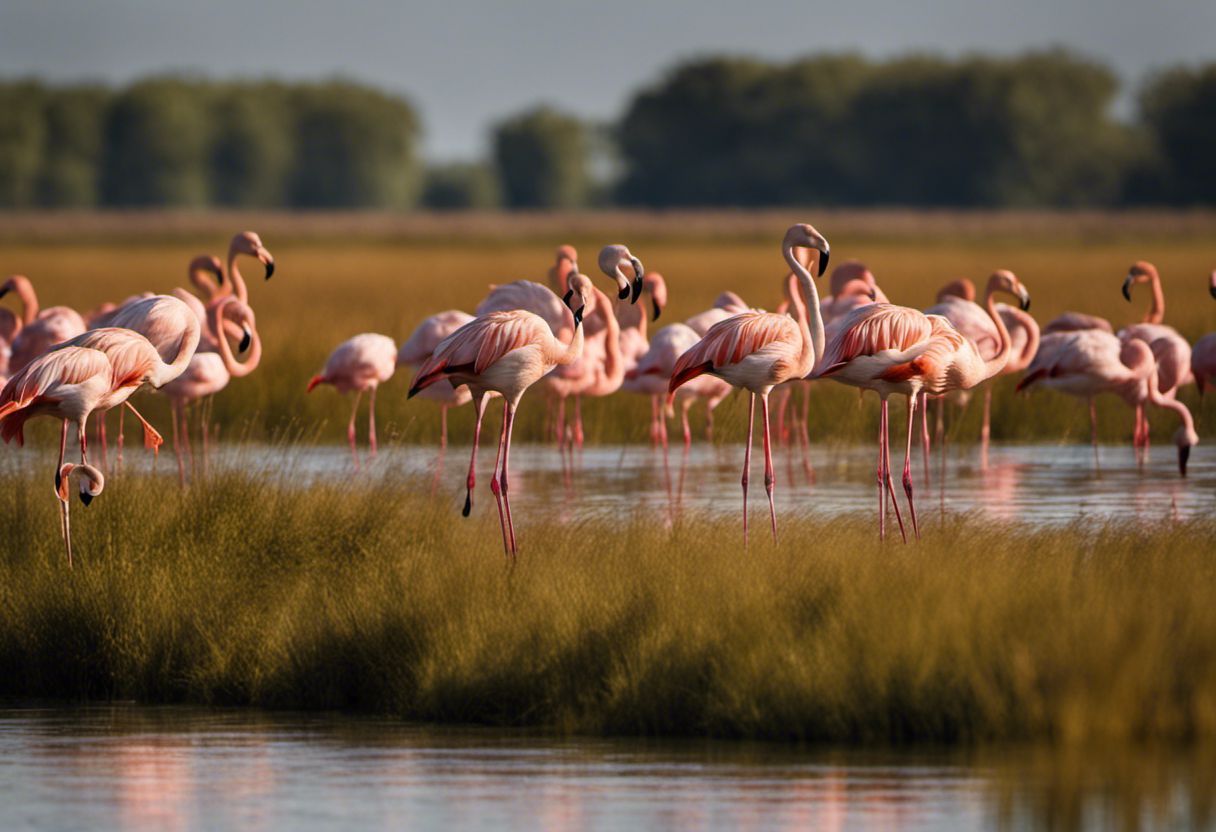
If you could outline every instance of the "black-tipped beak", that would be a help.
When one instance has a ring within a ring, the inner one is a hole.
[[[1212,285],[1210,288],[1210,293],[1213,298],[1216,299],[1216,285]],[[0,296],[4,295],[0,291]]]
[[[573,290],[569,289],[565,294],[562,299],[563,303],[569,307],[570,300],[573,295]]]
[[[1130,302],[1131,300],[1131,294],[1130,290],[1133,283],[1133,278],[1130,274],[1125,280],[1122,286],[1122,293],[1126,300]]]
[[[873,302],[877,302],[877,290],[873,287],[869,289],[868,294],[869,299]]]
[[[1187,477],[1187,465],[1192,447],[1188,445],[1179,447],[1178,455],[1180,475],[1183,477]]]
[[[265,280],[269,280],[273,276],[275,269],[275,263],[272,259],[266,263],[265,270]]]
[[[215,275],[219,286],[224,286],[224,272],[222,268],[213,270]]]
[[[61,473],[58,469],[55,474],[55,489],[58,494],[61,490],[62,484],[62,477]]]
[[[251,342],[251,334],[248,328],[243,328],[243,335],[239,345],[239,352],[243,354],[248,350]]]
[[[641,277],[636,277],[632,285],[632,295],[630,301],[631,304],[635,304],[640,296],[643,288],[643,282]]]
[[[3,298],[10,290],[8,287],[0,287],[0,298]],[[1214,289],[1214,294],[1216,294],[1216,289]]]
[[[585,307],[581,307],[573,313],[573,316],[576,330],[580,326],[583,320],[583,314]]]
[[[657,321],[661,315],[662,309],[656,300],[652,299],[652,303],[653,313],[652,321]]]
[[[826,272],[830,258],[830,251],[824,250],[819,252],[819,261],[818,276],[822,277]]]
[[[80,491],[80,500],[86,507],[90,505],[94,498],[92,494],[87,491]]]
[[[467,518],[470,514],[471,510],[471,495],[466,493],[466,500],[462,509],[462,516]]]
[[[1020,307],[1022,311],[1027,312],[1029,311],[1031,304],[1031,300],[1029,294],[1023,296],[1020,300]]]
[[[407,394],[407,399],[412,399],[419,391],[420,393],[420,388],[416,386],[412,386],[409,390]]]
[[[625,286],[624,288],[620,289],[618,295],[618,299],[624,300],[629,297],[631,291],[629,286]]]

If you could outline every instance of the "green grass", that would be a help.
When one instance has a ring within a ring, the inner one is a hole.
[[[1216,564],[1209,549],[1216,523],[1121,524],[1028,530],[963,518],[931,532],[921,546],[878,545],[871,521],[787,520],[781,546],[738,547],[735,519],[666,528],[640,520],[562,525],[531,515],[521,527],[521,559],[512,571],[505,564],[492,511],[462,521],[447,505],[412,496],[408,482],[353,480],[298,488],[289,466],[278,475],[220,475],[180,492],[164,479],[119,477],[92,507],[72,510],[78,567],[68,572],[57,532],[56,505],[43,475],[14,475],[0,494],[0,692],[19,697],[96,698],[364,710],[423,720],[531,726],[563,732],[702,735],[833,741],[970,743],[992,740],[1216,740]]]

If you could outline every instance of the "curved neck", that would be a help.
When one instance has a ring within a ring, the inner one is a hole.
[[[207,302],[215,300],[220,293],[220,287],[207,270],[200,268],[192,268],[189,273],[189,279],[191,283],[195,288],[202,299]]]
[[[1027,342],[1023,353],[1020,357],[1020,362],[1024,367],[1029,365],[1037,354],[1041,339],[1040,328],[1032,318],[1024,327],[1027,332]],[[1030,317],[1029,313],[1024,313],[1028,319]]]
[[[620,338],[621,330],[610,300],[602,291],[596,289],[597,307],[596,313],[600,314],[605,325],[605,342],[606,356],[604,369],[607,383],[618,386],[624,381],[625,365],[620,344]],[[641,316],[641,330],[644,336],[645,330],[645,312]]]
[[[791,293],[794,317],[798,324],[802,337],[801,368],[800,377],[810,373],[824,352],[824,330],[820,307],[820,300],[814,281],[807,267],[802,264],[795,255],[792,247],[787,245],[783,252],[786,260],[797,280],[800,292]]]
[[[13,284],[13,290],[22,303],[22,325],[29,325],[37,319],[40,309],[37,297],[32,285],[28,279],[22,276],[15,276],[10,280]]]
[[[1182,423],[1182,427],[1190,434],[1195,433],[1195,427],[1193,417],[1189,409],[1183,403],[1172,397],[1163,396],[1160,392],[1155,362],[1147,377],[1148,401],[1156,407],[1175,412],[1179,417]]]
[[[172,362],[168,364],[159,359],[150,380],[154,387],[159,388],[178,377],[185,371],[199,344],[201,333],[201,326],[195,314],[190,314],[186,321],[186,329],[179,344],[178,352]]]
[[[233,354],[228,340],[223,331],[222,313],[228,304],[219,304],[209,309],[209,322],[211,330],[216,336],[218,353],[226,369],[232,377],[237,378],[246,376],[256,368],[260,362],[262,351],[260,336],[257,332],[256,327],[251,327],[251,341],[249,357],[243,362],[238,362]]]
[[[553,270],[555,289],[556,293],[560,296],[564,295],[568,289],[568,281],[572,266],[572,262],[563,256],[555,265]]]
[[[1007,329],[1002,318],[997,311],[994,297],[995,289],[990,284],[985,293],[985,309],[997,329],[999,340],[999,349],[997,353],[992,359],[985,362],[985,373],[984,378],[991,378],[1001,372],[1007,364],[1011,351],[1011,340]]]
[[[1154,270],[1150,275],[1150,285],[1152,293],[1152,299],[1150,307],[1143,320],[1144,323],[1159,324],[1163,322],[1165,308],[1163,291],[1158,273]]]
[[[555,364],[563,366],[572,364],[582,356],[584,344],[584,328],[581,322],[575,324],[573,335],[570,342],[556,357]],[[560,341],[556,342],[560,345]]]
[[[248,297],[247,288],[240,272],[237,260],[239,253],[235,248],[230,248],[227,261],[227,273],[232,292],[238,299],[244,303],[248,303]]]

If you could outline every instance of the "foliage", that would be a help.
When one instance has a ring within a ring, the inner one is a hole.
[[[585,128],[578,119],[547,107],[541,107],[508,119],[495,127],[493,136],[494,154],[506,205],[513,208],[575,208],[585,204],[589,194],[588,144]]]
[[[501,205],[501,190],[495,171],[485,164],[456,163],[434,166],[428,169],[421,203],[428,209],[438,210],[493,209]]]
[[[1165,201],[1181,203],[1212,203],[1216,198],[1216,162],[1209,150],[1212,136],[1216,134],[1216,64],[1210,64],[1197,69],[1180,68],[1164,72],[1152,80],[1142,92],[1141,105],[1144,121],[1151,135],[1155,137],[1163,168],[1159,195]]]

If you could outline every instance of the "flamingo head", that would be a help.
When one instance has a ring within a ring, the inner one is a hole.
[[[644,289],[650,294],[653,314],[652,321],[657,321],[667,304],[667,291],[664,279],[660,273],[654,272],[647,272],[643,278]]]
[[[936,302],[941,303],[948,297],[956,297],[969,302],[974,302],[976,295],[976,289],[974,283],[969,279],[964,277],[952,281],[944,285],[938,292],[936,298]]]
[[[213,275],[216,279],[219,285],[223,285],[224,280],[223,267],[221,262],[217,257],[210,255],[198,255],[189,263],[188,274],[193,275],[202,272],[207,272]]]
[[[1122,293],[1127,301],[1131,302],[1131,287],[1136,284],[1151,282],[1157,275],[1157,271],[1154,265],[1147,261],[1137,261],[1131,266],[1122,286]]]
[[[103,492],[105,485],[105,478],[101,471],[88,464],[76,465],[66,462],[58,471],[56,477],[56,496],[65,505],[68,501],[68,491],[71,474],[78,471],[81,476],[80,483],[80,500],[87,507],[93,500]]]
[[[1174,436],[1174,442],[1178,450],[1178,460],[1180,475],[1184,477],[1187,475],[1187,465],[1192,448],[1199,443],[1199,437],[1193,427],[1185,424],[1177,429]]]
[[[852,258],[837,266],[832,272],[830,279],[831,294],[835,297],[845,296],[845,287],[856,281],[864,281],[868,286],[876,288],[876,280],[865,264],[858,260]]]
[[[256,319],[252,307],[232,297],[225,305],[223,311],[224,316],[235,323],[241,328],[242,336],[239,346],[239,352],[244,353],[248,350],[251,343],[253,334],[256,330]]]
[[[819,251],[818,265],[816,275],[821,276],[825,273],[830,257],[830,246],[827,240],[811,225],[804,223],[800,223],[792,226],[787,230],[783,244],[783,250],[790,252],[789,256],[793,258],[793,250],[800,247]]]
[[[614,279],[617,285],[619,300],[630,296],[630,302],[635,304],[643,288],[644,269],[639,259],[634,256],[626,246],[619,244],[613,244],[604,247],[599,254],[598,263],[600,270],[606,275]],[[632,279],[622,270],[627,266],[632,272]]]
[[[269,280],[273,275],[275,268],[275,262],[272,254],[263,245],[258,234],[252,231],[243,231],[234,236],[230,244],[230,256],[241,254],[257,258],[265,267],[265,279]]]
[[[581,273],[570,274],[567,291],[563,301],[572,313],[576,328],[581,324],[586,314],[594,310],[595,298],[595,291],[589,278]]]
[[[1024,311],[1028,311],[1030,307],[1030,296],[1028,291],[1017,277],[1011,271],[1004,269],[999,269],[991,275],[988,282],[988,293],[1003,292],[1018,298],[1020,308]]]
[[[2,284],[0,284],[0,298],[3,298],[8,292],[18,290],[23,284],[29,286],[29,279],[23,275],[16,274],[11,276]]]
[[[573,265],[577,264],[577,252],[574,246],[566,244],[558,246],[556,253],[556,261],[559,266],[563,261],[567,261]]]

